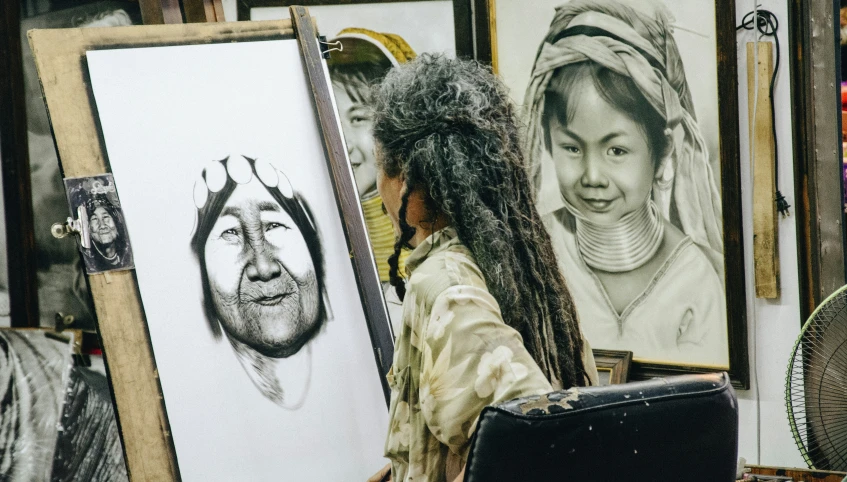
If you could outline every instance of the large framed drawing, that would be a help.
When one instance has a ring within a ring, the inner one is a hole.
[[[487,13],[478,18],[481,45],[491,45],[492,61],[522,108],[527,127],[528,166],[536,183],[539,207],[558,253],[563,271],[576,302],[584,332],[594,348],[634,352],[633,378],[726,369],[737,386],[748,387],[746,304],[743,265],[737,106],[734,1],[547,0],[532,2],[489,0]]]
[[[337,119],[315,30],[304,8],[297,9],[293,29],[290,21],[33,32],[31,36],[65,178],[89,177],[111,171],[132,247],[135,269],[89,276],[126,451],[129,473],[142,480],[254,480],[363,479],[380,465],[386,422],[384,374],[392,358],[393,347],[385,309]],[[327,452],[333,454],[333,464],[324,463]],[[244,88],[225,96],[235,84]]]

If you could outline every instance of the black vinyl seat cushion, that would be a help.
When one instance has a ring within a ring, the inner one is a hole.
[[[513,400],[484,409],[479,420],[466,467],[465,482],[502,481],[639,481],[731,482],[735,480],[738,436],[738,413],[735,393],[726,374],[687,375],[612,386],[581,388]]]

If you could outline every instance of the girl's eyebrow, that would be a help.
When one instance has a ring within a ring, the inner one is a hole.
[[[618,137],[624,137],[628,134],[622,131],[614,131],[607,134],[600,139],[599,143],[605,143],[610,141]],[[584,139],[566,127],[564,126],[559,126],[559,128],[563,133],[579,142],[584,143]]]
[[[621,131],[617,131],[610,133],[605,136],[601,139],[601,143],[609,142],[610,141],[617,137],[622,137],[626,136],[626,133]]]

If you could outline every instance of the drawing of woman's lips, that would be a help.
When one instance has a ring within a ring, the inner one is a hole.
[[[265,306],[274,306],[278,305],[284,301],[289,296],[293,295],[293,292],[283,292],[279,293],[274,293],[255,298],[251,301],[258,304]]]
[[[282,281],[268,283],[256,284],[242,288],[241,297],[242,303],[252,303],[264,306],[277,306],[289,298],[296,294],[297,286],[290,278],[290,283]]]
[[[281,277],[267,282],[243,282],[239,291],[239,303],[241,309],[258,315],[258,312],[276,312],[280,314],[292,314],[299,311],[299,299],[300,289],[296,281],[285,272]]]

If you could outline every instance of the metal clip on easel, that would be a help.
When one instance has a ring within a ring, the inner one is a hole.
[[[56,238],[61,239],[73,234],[79,235],[79,241],[81,246],[85,249],[89,249],[91,245],[87,211],[85,207],[81,205],[77,209],[77,215],[78,219],[74,220],[73,217],[68,217],[65,223],[54,223],[51,227],[51,234]]]
[[[343,52],[343,45],[341,41],[327,42],[326,36],[318,36],[319,43],[322,55],[324,59],[330,59],[330,52],[334,51]],[[328,47],[332,46],[332,48]]]

